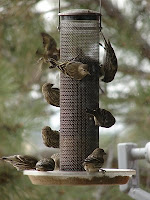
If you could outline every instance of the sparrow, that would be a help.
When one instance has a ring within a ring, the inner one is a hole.
[[[43,143],[48,147],[59,148],[59,131],[52,130],[49,126],[45,126],[44,128],[43,126],[42,133]]]
[[[95,125],[97,126],[106,127],[104,128],[109,128],[114,125],[116,121],[113,115],[108,111],[104,109],[98,108],[93,110],[91,109],[86,108],[86,112],[89,114],[93,115],[94,117]]]
[[[60,107],[60,90],[57,88],[52,88],[53,84],[49,83],[45,83],[42,87],[42,92],[46,101],[51,105],[58,107]]]
[[[39,160],[36,164],[36,170],[41,171],[53,171],[55,166],[55,163],[53,159],[51,158],[46,158]]]
[[[19,171],[34,169],[35,169],[36,163],[39,161],[34,157],[26,155],[22,156],[24,155],[12,155],[14,156],[3,157],[0,159],[11,164],[12,165]]]
[[[51,156],[51,157],[55,162],[55,170],[59,170],[60,168],[60,153],[56,153]]]
[[[50,65],[49,69],[50,68],[54,68],[56,67],[62,72],[66,75],[76,80],[82,80],[85,76],[90,75],[91,75],[89,71],[88,70],[88,65],[86,64],[81,63],[83,62],[78,62],[73,59],[71,61],[61,62],[57,62],[57,61],[53,59],[49,59]]]
[[[106,83],[111,82],[114,78],[118,68],[118,64],[116,55],[114,49],[113,49],[109,40],[107,41],[102,33],[101,31],[101,33],[102,35],[105,43],[105,47],[104,48],[106,52],[104,59],[104,61],[100,68],[100,76],[102,76],[101,80]],[[99,44],[102,46],[100,42]]]
[[[100,167],[102,167],[104,163],[104,159],[103,156],[107,154],[105,152],[104,150],[100,148],[97,148],[84,160],[83,165],[84,169],[88,172],[98,172],[100,169],[103,173],[106,172],[105,170]]]

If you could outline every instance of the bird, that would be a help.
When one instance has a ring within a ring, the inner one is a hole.
[[[38,79],[39,78],[41,74],[44,69],[44,65],[42,64],[48,64],[48,61],[46,61],[50,58],[54,58],[55,60],[59,60],[60,58],[60,49],[57,49],[57,44],[54,38],[50,35],[44,32],[42,32],[41,35],[43,42],[43,50],[37,49],[36,54],[39,58],[40,55],[40,57],[37,62],[38,66],[38,69],[36,70],[34,79]]]
[[[104,160],[103,156],[107,154],[105,152],[104,150],[100,148],[97,148],[84,160],[83,165],[84,169],[88,172],[98,172],[100,169],[103,173],[107,172],[105,170],[101,168],[103,166],[104,162]]]
[[[94,117],[95,125],[97,126],[106,127],[104,128],[109,128],[114,125],[116,121],[113,115],[108,111],[104,109],[99,108],[95,109],[91,110],[93,109],[86,108],[86,112],[89,114],[93,115]]]
[[[61,50],[57,49],[57,44],[54,38],[50,35],[44,32],[41,33],[41,34],[43,42],[43,47],[44,49],[42,53],[39,49],[36,52],[36,54],[41,56],[42,57],[38,60],[44,61],[42,62],[47,63],[47,60],[50,58],[54,58],[55,60],[59,60],[60,56],[60,51]]]
[[[55,164],[55,170],[59,170],[60,168],[60,153],[56,153],[54,154],[50,157],[54,160]]]
[[[44,158],[40,160],[36,163],[36,170],[39,171],[53,171],[55,167],[55,163],[53,159],[51,158]]]
[[[38,161],[35,157],[27,155],[12,155],[14,156],[10,156],[6,157],[4,156],[0,159],[11,164],[12,165],[19,171],[34,169],[35,169],[36,164]]]
[[[60,107],[60,90],[57,88],[52,88],[53,84],[49,83],[45,83],[42,87],[42,92],[46,101],[51,105],[58,107]]]
[[[43,126],[42,133],[43,143],[48,147],[59,148],[59,131],[52,130],[49,126],[45,126],[44,128]]]
[[[58,62],[55,60],[51,58],[50,60],[49,58],[50,66],[49,68],[53,68],[57,67],[58,69],[66,75],[76,80],[81,80],[88,75],[91,75],[89,71],[88,70],[88,65],[86,64],[81,63],[83,62],[78,62],[73,59],[69,60],[71,61],[62,62]]]
[[[100,68],[100,73],[101,79],[102,81],[107,83],[112,81],[114,78],[118,68],[118,63],[116,55],[114,49],[113,49],[109,40],[107,41],[102,33],[101,31],[101,33],[105,43],[105,47],[104,48],[106,52],[104,59],[104,61]],[[102,46],[102,45],[100,42],[99,44]]]

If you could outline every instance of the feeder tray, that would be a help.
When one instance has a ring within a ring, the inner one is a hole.
[[[116,185],[126,184],[131,176],[136,174],[136,172],[135,170],[127,169],[105,169],[105,174],[100,171],[101,172],[89,173],[88,173],[84,171],[67,172],[65,171],[55,171],[41,172],[34,170],[26,170],[24,171],[24,175],[28,175],[30,180],[31,180],[32,184],[39,185],[113,185],[111,184]]]

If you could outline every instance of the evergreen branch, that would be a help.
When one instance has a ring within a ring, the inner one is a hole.
[[[122,15],[121,11],[112,4],[110,0],[102,0],[102,7],[104,8],[108,15],[111,19],[116,21],[119,27],[122,31],[126,32],[128,28],[128,38],[132,37],[132,41],[138,41],[139,49],[141,50],[141,54],[149,59],[150,59],[150,45],[144,40],[135,26],[135,24],[130,24],[128,19],[124,16]],[[99,1],[100,0],[97,0],[97,4]]]

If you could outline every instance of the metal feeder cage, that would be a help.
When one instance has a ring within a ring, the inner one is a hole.
[[[82,62],[88,64],[91,75],[86,77],[81,81],[75,80],[61,73],[60,80],[60,133],[61,131],[60,142],[61,158],[60,162],[61,170],[68,171],[83,171],[82,162],[95,148],[99,147],[99,131],[98,127],[94,125],[94,121],[86,112],[86,108],[94,109],[99,107],[99,77],[98,72],[99,66],[97,66],[99,62],[99,14],[88,10],[72,10],[60,14],[61,18],[60,33],[61,55],[61,60],[65,61],[70,60],[78,55],[77,60]]]

